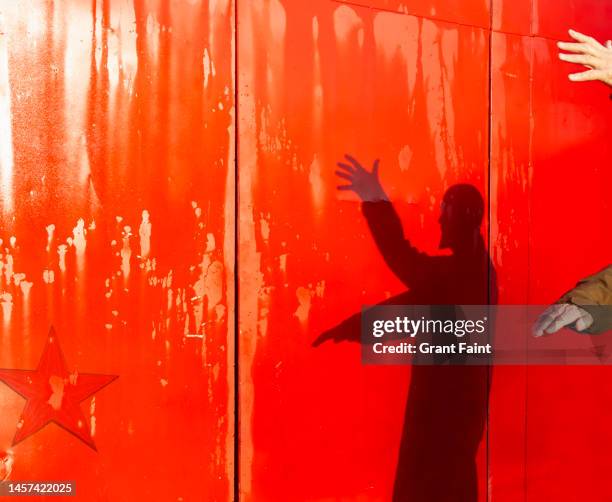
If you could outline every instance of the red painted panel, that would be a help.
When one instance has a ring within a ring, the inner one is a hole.
[[[611,209],[608,193],[612,180],[609,165],[611,156],[608,88],[594,83],[579,85],[567,81],[566,74],[573,70],[570,65],[558,62],[556,45],[551,41],[535,39],[533,74],[533,171],[531,197],[530,300],[535,303],[553,301],[580,278],[592,273],[610,262],[611,236],[609,232]],[[586,498],[590,500],[607,500],[608,496],[604,473],[609,470],[609,460],[606,454],[612,439],[607,425],[612,418],[612,410],[607,404],[612,393],[609,368],[532,368],[529,373],[526,433],[529,455],[527,459],[529,498],[551,497],[567,500]],[[576,427],[580,423],[589,424],[589,427]]]
[[[16,430],[27,431],[42,415],[24,411],[25,399],[0,382],[0,449],[14,456],[11,479],[76,479],[79,500],[230,500],[233,483],[233,227],[233,6],[231,2],[99,1],[73,0],[63,2],[1,1],[0,72],[1,298],[0,369],[36,369],[53,325],[67,365],[54,364],[39,382],[42,393],[40,408],[64,425],[65,430],[52,423],[12,446]],[[85,373],[117,375],[117,379],[78,405],[79,401],[104,382]],[[3,381],[18,385],[2,371]],[[31,394],[27,384],[21,394]]]
[[[239,152],[240,210],[239,217],[241,490],[244,500],[294,500],[389,500],[392,493],[410,375],[406,368],[362,367],[357,344],[329,342],[313,349],[312,343],[320,334],[361,309],[362,304],[377,302],[406,290],[387,268],[374,245],[355,196],[336,191],[335,163],[348,151],[369,165],[379,157],[382,180],[396,205],[412,242],[424,251],[436,253],[440,235],[438,220],[441,196],[452,183],[469,182],[485,194],[488,147],[488,36],[484,30],[328,2],[255,2],[239,1]],[[484,446],[478,456],[480,494],[486,493],[486,467]]]
[[[608,108],[608,90],[600,84],[573,84],[566,78],[572,67],[559,61],[554,40],[493,34],[492,164],[491,181],[492,233],[493,253],[499,274],[501,302],[541,304],[554,301],[578,280],[609,263],[610,235],[610,203],[605,191],[611,186]],[[606,404],[612,390],[607,381],[608,368],[529,367],[525,368],[497,368],[493,384],[490,420],[490,453],[493,496],[502,500],[514,500],[518,498],[568,500],[608,500],[604,473],[609,463],[605,454],[610,443],[608,428],[610,410]]]
[[[511,34],[530,35],[532,32],[532,12],[533,4],[532,0],[514,0],[510,2],[506,0],[491,0],[491,23],[493,31]]]
[[[491,87],[491,182],[490,199],[491,221],[491,252],[498,275],[499,302],[503,304],[524,304],[528,303],[530,219],[529,207],[532,167],[531,147],[533,142],[531,107],[532,97],[531,72],[532,66],[532,41],[525,37],[492,33]],[[525,431],[526,367],[495,367],[493,378],[489,415],[490,493],[494,500],[512,501],[524,499],[525,465]]]
[[[609,21],[612,17],[612,4],[606,1],[596,0],[583,0],[571,2],[561,2],[554,0],[514,0],[510,2],[506,0],[492,0],[492,24],[494,31],[562,40],[568,39],[568,29],[572,28],[595,37],[603,42],[611,38],[609,26]]]
[[[488,68],[489,2],[359,0],[352,2],[239,1],[239,215],[234,214],[233,4],[229,1],[77,0],[0,2],[0,92],[1,308],[0,397],[0,459],[12,458],[12,479],[76,479],[83,500],[230,500],[233,486],[233,336],[240,339],[240,487],[244,500],[328,500],[390,500],[406,423],[406,395],[417,373],[405,368],[362,367],[357,344],[329,342],[315,348],[312,341],[367,304],[379,302],[406,290],[382,262],[354,196],[336,190],[335,163],[348,151],[369,164],[380,157],[382,178],[413,244],[428,253],[438,253],[440,200],[452,183],[472,183],[490,202],[490,239],[501,303],[548,303],[582,277],[609,262],[611,180],[607,89],[598,84],[575,85],[566,80],[571,67],[558,61],[553,40],[571,26],[603,38],[611,13],[604,2],[565,3],[493,1],[492,67]],[[496,500],[606,500],[611,389],[602,368],[495,368],[487,436],[476,457],[480,500],[488,492]],[[59,340],[67,367],[57,359],[31,383],[14,369],[35,369],[43,353],[54,354]],[[239,331],[233,329],[235,216],[239,217]],[[33,389],[44,389],[45,413],[32,414]],[[53,416],[65,429],[52,424],[32,432],[32,428]],[[68,414],[52,415],[73,403]],[[57,332],[47,346],[50,326]]]
[[[484,28],[489,28],[491,24],[490,14],[491,0],[331,0],[335,2],[356,6],[371,7],[375,9],[407,14],[430,19],[474,26]]]
[[[533,12],[532,19],[533,33],[541,36],[563,40],[568,38],[567,31],[571,28],[601,39],[603,41],[612,38],[610,31],[610,19],[612,19],[612,5],[609,1],[593,0],[581,0],[573,2],[558,2],[554,0],[534,0],[533,5]]]

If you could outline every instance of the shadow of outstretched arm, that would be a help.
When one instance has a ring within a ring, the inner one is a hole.
[[[335,343],[346,342],[355,342],[374,343],[375,337],[364,338],[362,341],[361,332],[361,328],[362,312],[360,311],[352,315],[335,326],[325,331],[313,341],[312,346],[317,347],[326,342],[331,341]],[[404,292],[400,294],[389,298],[384,301],[377,304],[373,307],[393,305],[403,305],[409,303],[409,292]]]
[[[362,165],[350,155],[345,155],[346,162],[338,162],[337,176],[348,183],[337,187],[340,190],[354,191],[362,201],[362,211],[377,247],[390,270],[409,288],[418,286],[430,278],[435,259],[413,247],[405,237],[400,218],[381,185],[378,174],[379,162],[375,161],[371,171],[364,169]],[[312,346],[317,347],[329,340],[337,343],[345,341],[361,342],[361,322],[362,314],[360,310],[335,326],[325,331],[314,340]],[[375,306],[411,304],[409,292],[405,291],[378,304]],[[371,341],[367,339],[363,339],[364,344]]]

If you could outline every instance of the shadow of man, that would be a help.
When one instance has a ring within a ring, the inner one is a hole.
[[[491,376],[490,368],[485,366],[415,365],[412,370],[395,478],[393,502],[472,502],[478,499],[476,456],[485,429]],[[378,160],[368,172],[353,158],[347,155],[347,162],[338,163],[337,175],[348,182],[337,189],[354,191],[362,199],[362,210],[376,244],[386,263],[398,278],[409,288],[406,292],[386,300],[378,305],[488,305],[497,302],[497,285],[495,272],[480,231],[484,213],[484,201],[478,189],[468,183],[450,186],[443,198],[439,221],[441,232],[440,249],[451,249],[452,255],[431,256],[419,251],[405,238],[399,217],[384,191],[378,177]],[[313,347],[327,341],[360,341],[361,311],[316,338]]]

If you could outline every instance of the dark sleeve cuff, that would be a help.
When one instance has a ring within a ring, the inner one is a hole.
[[[581,333],[596,334],[601,334],[612,329],[612,306],[608,305],[580,305],[578,306],[588,312],[593,318],[593,323],[585,330]]]

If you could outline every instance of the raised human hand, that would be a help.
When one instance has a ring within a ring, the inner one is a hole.
[[[568,53],[559,52],[559,57],[561,60],[573,63],[581,64],[588,68],[586,71],[569,74],[568,78],[572,81],[576,82],[591,81],[600,81],[612,87],[612,41],[608,40],[605,44],[602,44],[592,37],[573,30],[569,30],[569,35],[575,42],[558,42],[558,47]]]

